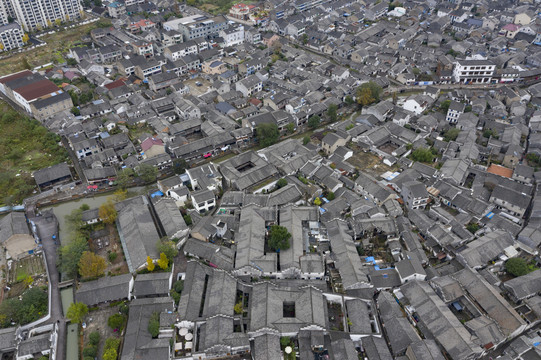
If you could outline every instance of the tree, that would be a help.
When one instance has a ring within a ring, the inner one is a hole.
[[[73,302],[67,310],[66,317],[71,320],[72,323],[80,323],[86,315],[88,312],[88,308],[86,304],[79,302]]]
[[[357,100],[358,104],[364,107],[369,105],[375,102],[375,99],[373,98],[371,93],[369,89],[365,88],[363,89],[359,88],[357,91]]]
[[[240,302],[234,305],[234,313],[237,314],[242,314],[243,312],[243,306],[242,302]]]
[[[288,183],[286,179],[284,178],[282,178],[277,181],[276,186],[277,188],[281,188],[287,185]]]
[[[524,259],[520,258],[510,258],[505,264],[505,268],[507,272],[516,277],[525,275],[530,272],[529,271],[527,263]]]
[[[174,258],[178,253],[178,251],[174,242],[172,241],[163,241],[159,240],[157,244],[157,249],[158,253],[164,253],[167,258],[169,262],[172,262]]]
[[[302,37],[302,41],[305,46],[308,42],[308,36],[305,32]]]
[[[93,345],[87,345],[83,350],[83,356],[86,357],[90,357],[94,359],[96,357],[97,353],[97,347]]]
[[[177,174],[183,174],[188,166],[185,160],[181,158],[178,158],[173,161],[173,169],[176,175]]]
[[[102,276],[107,266],[104,258],[94,253],[89,251],[84,251],[80,259],[79,266],[79,274],[83,277],[88,278],[92,278]]]
[[[185,222],[188,226],[192,224],[192,220],[190,214],[187,214],[183,216]]]
[[[160,253],[160,258],[157,262],[158,265],[161,269],[166,270],[169,264],[169,261],[165,253],[161,252],[163,253]]]
[[[449,107],[451,103],[451,101],[449,100],[445,100],[441,102],[440,107],[441,113],[442,111],[445,115],[448,111]]]
[[[117,313],[115,314],[114,314],[109,317],[107,322],[108,326],[114,330],[117,329],[115,330],[121,331],[125,325],[126,319],[123,315]]]
[[[334,192],[329,192],[326,197],[329,201],[331,201],[335,199],[335,195]]]
[[[461,131],[457,128],[451,128],[445,132],[444,136],[444,140],[447,141],[447,142],[456,140],[460,132]]]
[[[62,20],[58,18],[58,19],[55,20],[55,24],[58,26],[60,26],[62,22]]]
[[[285,336],[280,338],[280,342],[281,346],[285,348],[286,347],[290,345],[291,343],[291,339],[289,337]]]
[[[272,145],[278,141],[280,135],[279,133],[278,126],[275,124],[267,123],[263,123],[258,125],[256,131],[259,142],[262,147],[267,147]]]
[[[26,69],[31,70],[32,68],[32,67],[29,63],[27,58],[26,57],[26,56],[22,58],[22,67]]]
[[[338,108],[336,104],[330,104],[327,110],[327,115],[331,121],[332,122],[333,122],[337,121],[338,117],[337,112]]]
[[[303,145],[307,145],[310,141],[310,137],[308,136],[304,136],[303,139]]]
[[[270,248],[277,251],[289,249],[290,245],[289,240],[291,235],[285,227],[277,225],[273,225],[270,229],[269,234],[268,244]]]
[[[139,167],[139,172],[138,172],[142,180],[146,182],[152,182],[156,180],[158,174],[158,170],[154,166],[147,164],[141,164]]]
[[[73,240],[65,246],[61,247],[60,253],[59,270],[66,274],[67,278],[74,278],[77,274],[78,267],[80,259],[83,253],[88,250],[88,243],[86,239],[83,234],[77,234]]]
[[[98,345],[100,341],[101,337],[99,332],[97,331],[93,331],[89,336],[90,343],[93,345]]]
[[[109,199],[109,200],[102,204],[99,208],[98,215],[101,220],[106,224],[112,224],[114,223],[116,219],[118,214],[115,208],[113,201]]]
[[[151,257],[149,256],[147,256],[147,270],[151,272],[154,271],[155,267],[155,265]]]
[[[80,114],[80,112],[79,107],[78,109],[75,105],[74,107],[72,107],[70,111],[72,111],[70,112],[76,116],[79,116]]]
[[[29,39],[29,35],[26,33],[25,32],[22,38],[22,40],[25,44],[27,43]]]
[[[376,82],[371,81],[362,84],[357,90],[357,101],[361,106],[365,106],[375,102],[379,102],[382,91],[382,88]]]
[[[123,189],[127,187],[132,181],[132,179],[135,174],[133,169],[129,168],[124,169],[118,173],[117,178],[116,180],[119,187]]]
[[[347,104],[345,105],[350,105],[354,104],[354,99],[349,95],[347,97],[346,95],[344,102]]]
[[[319,126],[320,122],[320,117],[316,115],[312,115],[308,120],[308,124],[307,122],[309,128],[311,129],[315,129]]]
[[[411,153],[411,158],[415,161],[428,163],[433,162],[434,156],[431,150],[430,149],[422,148],[418,148]]]
[[[106,349],[108,350],[104,351],[102,358],[104,360],[116,360],[118,356],[117,353],[118,352],[114,349]]]
[[[151,316],[149,320],[148,326],[148,330],[152,337],[155,338],[158,336],[159,332],[159,314],[158,312],[154,312]]]
[[[472,233],[473,234],[474,234],[478,231],[480,227],[478,223],[472,222],[471,222],[466,225],[466,229]]]
[[[113,201],[116,203],[124,200],[127,199],[127,190],[122,188],[117,190],[116,190],[113,195]]]
[[[317,197],[313,202],[315,205],[320,206],[322,203],[319,197]]]
[[[289,134],[292,134],[295,130],[295,125],[293,123],[289,123],[286,125],[286,129]]]

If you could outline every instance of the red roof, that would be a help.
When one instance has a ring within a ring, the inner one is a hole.
[[[111,90],[118,87],[125,85],[126,78],[121,78],[117,80],[103,86],[109,90]]]
[[[17,79],[28,76],[32,74],[32,72],[28,70],[25,70],[12,74],[7,75],[0,78],[0,83],[4,84],[4,83]]]
[[[513,173],[513,170],[496,164],[491,164],[487,170],[488,173],[490,173],[504,177],[511,178]]]
[[[142,142],[141,147],[143,151],[146,151],[155,145],[162,146],[164,145],[162,140],[158,138],[150,137],[148,138]]]
[[[59,90],[58,86],[54,84],[54,83],[47,79],[43,79],[38,81],[16,89],[15,91],[22,96],[25,100],[30,101],[55,92],[58,92]]]

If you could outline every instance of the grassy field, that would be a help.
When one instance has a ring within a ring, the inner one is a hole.
[[[192,0],[188,1],[188,5],[193,5],[205,11],[215,15],[222,14],[227,14],[232,6],[238,3],[251,4],[255,2],[252,0],[243,1],[237,0]]]
[[[35,67],[44,64],[52,62],[58,63],[66,61],[64,55],[71,48],[75,46],[80,42],[82,35],[87,34],[93,29],[104,25],[104,19],[96,22],[73,28],[64,30],[43,36],[40,40],[45,41],[47,45],[25,52],[17,53],[10,57],[0,61],[0,76],[19,71],[24,69],[23,59],[26,58],[31,67]]]
[[[67,151],[58,144],[61,138],[50,132],[37,121],[21,115],[4,102],[0,102],[0,130],[0,180],[0,204],[12,203],[17,204],[30,195],[36,188],[34,179],[30,175],[35,170],[53,165],[68,160]]]

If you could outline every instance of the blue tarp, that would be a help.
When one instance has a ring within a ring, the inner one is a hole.
[[[157,196],[161,196],[160,197],[164,195],[161,191],[157,191],[151,194],[152,199],[153,198]]]
[[[462,311],[463,309],[463,308],[460,304],[460,303],[456,301],[452,303],[453,307],[458,311]]]

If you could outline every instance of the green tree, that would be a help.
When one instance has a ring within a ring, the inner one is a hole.
[[[302,37],[302,41],[305,46],[308,42],[308,36],[305,32]]]
[[[346,95],[344,102],[347,104],[345,105],[350,105],[354,104],[354,100],[352,96],[348,95],[347,97]]]
[[[155,167],[151,165],[145,164],[141,164],[139,167],[139,174],[142,180],[146,182],[152,182],[156,180],[158,173],[158,169]]]
[[[280,343],[281,347],[285,348],[286,347],[290,345],[291,343],[291,339],[288,337],[285,336],[280,338]]]
[[[88,357],[95,358],[97,355],[97,347],[94,345],[87,345],[83,350],[83,355],[84,357]]]
[[[151,316],[149,320],[148,326],[148,330],[152,337],[155,338],[158,336],[159,332],[159,326],[160,328],[159,321],[159,314],[158,312],[154,312]]]
[[[119,187],[124,189],[125,188],[132,182],[133,177],[135,174],[133,169],[129,168],[125,168],[118,173],[116,180]]]
[[[329,192],[326,197],[329,201],[331,201],[335,199],[335,195],[334,192]]]
[[[113,337],[111,337],[107,339],[106,340],[104,347],[104,351],[109,349],[113,349],[117,352],[120,344],[120,339]]]
[[[332,122],[333,122],[337,121],[338,117],[337,112],[338,108],[336,104],[330,104],[327,110],[327,115],[331,121]]]
[[[166,256],[169,262],[172,262],[174,258],[178,253],[178,251],[176,247],[176,244],[172,241],[164,241],[160,240],[157,244],[157,249],[158,253],[164,253]]]
[[[275,124],[267,123],[263,123],[258,125],[256,131],[259,142],[262,147],[267,147],[274,144],[278,141],[279,137],[279,133],[278,126]]]
[[[457,128],[453,127],[446,131],[444,135],[444,140],[447,141],[447,142],[456,140],[460,132],[461,131]]]
[[[178,158],[173,161],[173,170],[175,173],[176,174],[183,174],[188,166],[185,160],[181,158]]]
[[[80,111],[79,108],[78,108],[75,106],[71,108],[71,113],[75,115],[75,116],[79,116],[80,115]]]
[[[322,202],[320,198],[318,196],[316,199],[315,197],[314,203],[313,201],[314,205],[319,206],[323,203]]]
[[[277,188],[281,188],[287,185],[288,183],[286,179],[284,178],[282,178],[277,181],[276,186]]]
[[[441,113],[442,111],[445,115],[448,111],[449,107],[451,103],[451,101],[449,100],[445,100],[441,102],[440,107]]]
[[[321,120],[319,116],[315,115],[313,115],[308,119],[308,123],[307,123],[309,128],[312,129],[316,129],[319,125]]]
[[[191,214],[187,214],[183,216],[185,222],[188,226],[192,224],[192,219],[190,215]]]
[[[411,159],[415,161],[428,163],[433,162],[434,158],[434,156],[431,150],[430,149],[422,148],[418,148],[411,153]]]
[[[74,278],[77,274],[79,262],[81,257],[84,252],[88,250],[88,243],[86,237],[82,234],[77,234],[73,240],[67,245],[62,247],[60,251],[59,270],[64,273],[65,273],[68,278]]]
[[[470,222],[470,223],[466,225],[466,229],[472,233],[473,234],[474,234],[478,231],[480,227],[479,224],[472,222]]]
[[[310,141],[310,137],[308,136],[304,136],[303,139],[303,145],[307,145]]]
[[[269,234],[268,244],[270,248],[277,251],[289,249],[290,245],[289,240],[291,235],[285,227],[277,225],[272,225],[270,229]]]
[[[69,307],[67,311],[66,317],[71,320],[72,323],[80,323],[86,315],[88,312],[88,308],[86,304],[79,302],[73,302]]]
[[[505,267],[506,271],[512,275],[517,277],[525,275],[530,272],[529,271],[528,265],[527,263],[524,259],[520,258],[512,258],[508,260],[507,260],[505,264]]]
[[[107,322],[109,327],[113,329],[114,330],[122,331],[125,325],[126,321],[126,320],[125,316],[117,313],[115,314],[114,314],[109,317]]]
[[[295,125],[293,123],[289,123],[286,125],[286,129],[288,133],[288,134],[292,134],[295,130]]]
[[[90,343],[93,345],[98,345],[100,341],[101,337],[100,333],[97,331],[93,331],[89,336]]]

